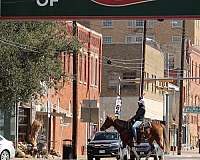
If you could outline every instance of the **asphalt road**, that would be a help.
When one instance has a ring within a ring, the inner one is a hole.
[[[198,149],[194,150],[186,151],[182,151],[182,155],[176,155],[176,151],[173,155],[173,153],[172,151],[169,155],[165,155],[164,157],[164,160],[200,160],[200,154],[198,153]],[[115,160],[115,158],[102,158],[102,160]],[[84,156],[78,159],[79,160],[87,160],[86,156]],[[30,159],[16,158],[13,160],[30,160]],[[63,158],[55,158],[53,160],[60,160]],[[33,160],[45,160],[43,159],[31,159]],[[153,158],[149,158],[149,160],[153,160]],[[145,158],[140,159],[143,160],[145,160]],[[51,160],[53,159],[49,159]]]

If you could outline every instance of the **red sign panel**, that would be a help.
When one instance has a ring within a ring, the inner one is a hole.
[[[115,7],[120,6],[125,6],[134,4],[147,2],[152,1],[156,1],[154,0],[90,0],[92,1],[99,4],[108,6],[112,6],[114,7],[117,6]]]

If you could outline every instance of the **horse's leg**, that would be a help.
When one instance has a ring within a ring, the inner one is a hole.
[[[157,143],[164,152],[164,146],[161,139],[155,142],[157,142]]]
[[[160,133],[155,139],[157,143],[164,152],[163,138],[163,135],[162,137]],[[161,132],[163,132],[162,130]]]
[[[136,160],[139,160],[140,158],[137,152],[136,151],[135,147],[133,147],[135,146],[131,147],[131,149],[134,154],[136,158]]]
[[[147,155],[145,159],[145,160],[149,160],[147,159],[151,156],[153,149],[154,151],[154,147],[153,143],[154,139],[152,138],[151,137],[148,141],[151,147],[151,149]]]
[[[157,144],[158,144],[160,148],[158,148],[157,152],[160,152],[162,153],[162,156],[159,158],[163,160],[164,158],[164,145],[163,140],[164,142],[163,135],[162,137],[160,133],[159,136],[155,139]],[[158,150],[159,150],[160,151],[158,151]]]

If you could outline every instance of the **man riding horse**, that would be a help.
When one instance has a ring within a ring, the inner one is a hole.
[[[133,140],[135,142],[137,142],[138,138],[137,140],[137,130],[140,126],[142,123],[144,119],[145,112],[145,108],[144,101],[142,97],[139,97],[138,106],[138,110],[137,110],[135,115],[129,120],[129,124],[130,123],[132,124]]]

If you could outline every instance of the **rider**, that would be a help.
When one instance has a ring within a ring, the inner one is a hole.
[[[138,106],[139,106],[137,112],[136,110],[136,115],[132,117],[129,121],[130,123],[131,121],[132,127],[132,131],[134,136],[134,140],[137,141],[137,128],[141,125],[143,120],[144,120],[145,111],[145,107],[143,97],[139,97]]]

